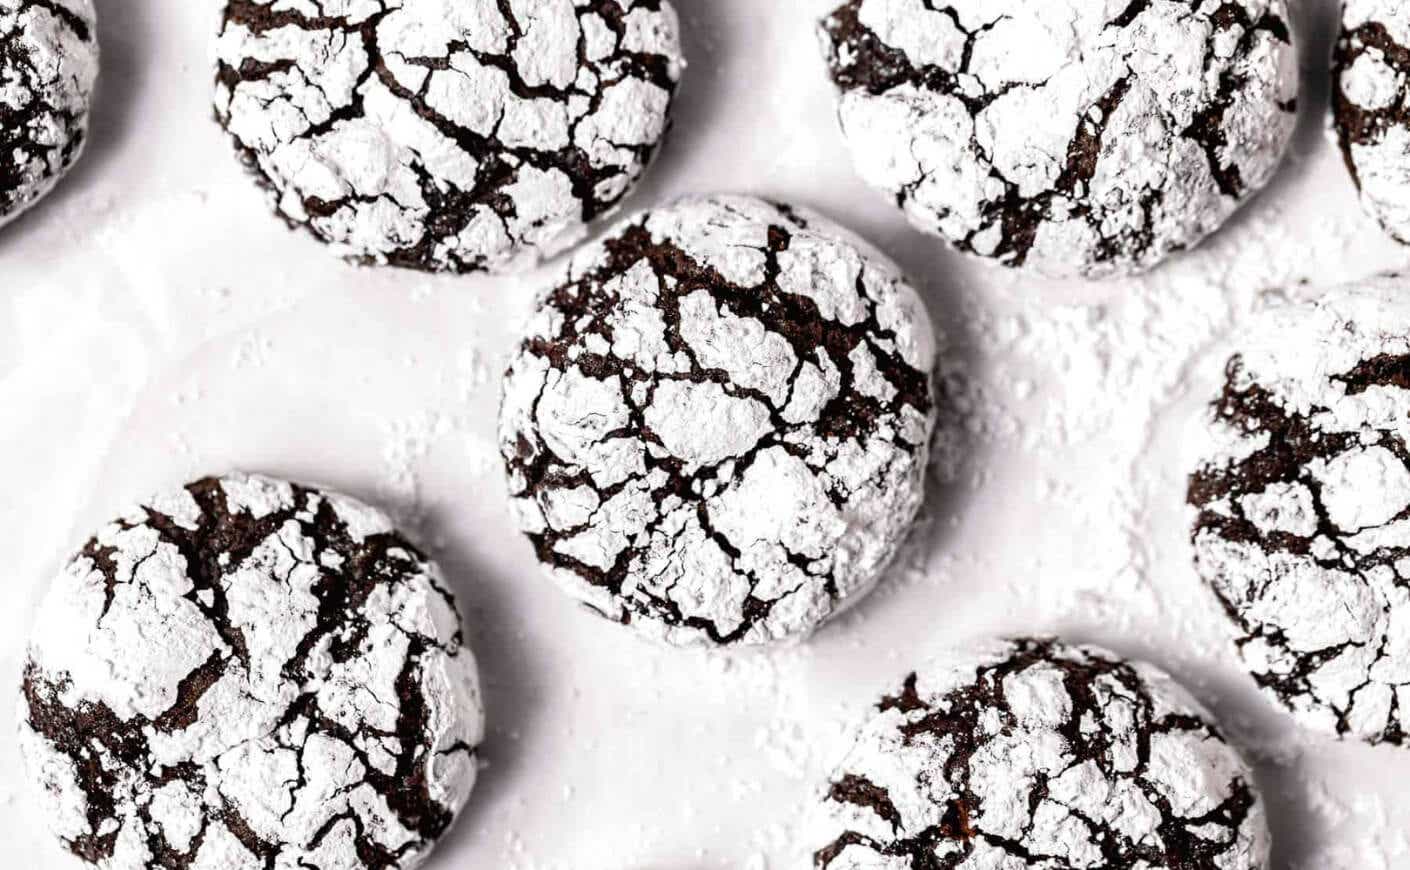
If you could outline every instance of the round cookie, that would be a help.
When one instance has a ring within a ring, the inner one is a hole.
[[[814,865],[819,870],[891,870],[969,868],[1066,870],[1085,866],[1118,870],[1266,870],[1271,844],[1263,805],[1246,764],[1224,740],[1197,702],[1166,674],[1146,664],[1125,662],[1105,651],[1042,640],[1014,640],[955,655],[909,677],[896,695],[882,698],[831,781],[816,818]]]
[[[650,163],[669,126],[668,117],[683,64],[676,13],[667,0],[394,0],[388,2],[227,0],[217,51],[216,115],[248,167],[270,190],[278,211],[292,226],[304,226],[348,260],[441,272],[506,271],[527,267],[580,241],[588,222],[614,208]]]
[[[48,193],[81,156],[86,140],[90,102],[98,70],[98,57],[93,0],[0,0],[0,227],[9,222]]]
[[[1338,138],[1346,163],[1361,194],[1362,205],[1395,239],[1410,244],[1410,105],[1407,75],[1410,71],[1410,8],[1393,0],[1346,0],[1343,6],[1342,30],[1334,60],[1333,114]]]
[[[1297,68],[1284,0],[1045,0],[849,0],[823,21],[822,36],[832,77],[841,90],[838,116],[857,169],[868,183],[892,197],[919,229],[939,235],[961,250],[1052,276],[1110,277],[1139,273],[1208,236],[1271,177],[1294,130]]]
[[[1240,656],[1261,687],[1304,724],[1319,731],[1379,743],[1405,744],[1410,720],[1410,420],[1410,290],[1403,282],[1379,281],[1357,290],[1338,291],[1313,304],[1290,306],[1271,312],[1244,335],[1227,367],[1223,393],[1210,405],[1197,468],[1190,478],[1188,500],[1196,512],[1192,535],[1197,569],[1221,600],[1236,631]]]
[[[814,213],[744,197],[693,198],[628,219],[574,258],[564,281],[544,294],[505,379],[499,436],[517,520],[549,572],[568,592],[606,616],[676,645],[756,644],[803,637],[870,589],[897,549],[921,504],[934,410],[931,378],[936,340],[919,298],[892,264]]]
[[[354,870],[416,867],[451,823],[473,787],[484,723],[475,660],[464,642],[457,610],[438,570],[398,534],[383,514],[348,498],[262,477],[233,476],[199,481],[137,508],[102,528],[61,572],[40,611],[29,648],[19,709],[21,751],[44,813],[61,841],[85,863],[110,870],[141,868]]]

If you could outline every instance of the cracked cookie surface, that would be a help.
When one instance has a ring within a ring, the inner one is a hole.
[[[228,0],[217,48],[216,114],[248,167],[271,191],[278,211],[292,226],[304,226],[349,260],[441,272],[504,271],[524,268],[581,240],[589,222],[616,206],[650,163],[667,131],[669,113],[683,65],[677,16],[665,0]]]
[[[819,215],[747,197],[692,198],[627,220],[573,259],[565,281],[544,294],[505,380],[499,439],[517,520],[552,577],[572,595],[613,620],[674,644],[756,644],[802,637],[871,588],[903,539],[921,503],[934,409],[931,377],[936,338],[917,295],[892,264]]]
[[[1189,502],[1197,513],[1192,534],[1196,566],[1222,603],[1235,628],[1241,659],[1265,692],[1312,729],[1376,743],[1405,744],[1410,717],[1410,403],[1410,287],[1387,278],[1359,289],[1336,292],[1315,303],[1272,311],[1242,338],[1237,354],[1229,361],[1222,395],[1211,406],[1206,420],[1207,438],[1189,485]]]
[[[1269,866],[1269,837],[1264,808],[1245,763],[1224,740],[1195,700],[1166,674],[1146,664],[1126,662],[1100,649],[1016,639],[953,655],[909,677],[896,695],[882,698],[829,785],[816,820],[814,866],[820,870],[1000,870],[1100,868],[1104,870],[1260,870]]]
[[[90,101],[98,69],[98,53],[92,0],[0,0],[0,225],[4,225],[47,194],[80,157],[86,141]]]
[[[833,81],[840,87],[839,119],[857,168],[868,183],[892,196],[917,228],[942,236],[960,250],[1053,276],[1107,277],[1136,273],[1153,267],[1173,252],[1195,246],[1270,179],[1294,130],[1297,68],[1284,0],[999,0],[849,0],[822,23],[822,36]]]
[[[1410,243],[1410,80],[1410,8],[1395,0],[1347,0],[1343,6],[1342,30],[1334,57],[1333,117],[1344,159],[1360,192],[1364,209],[1401,243]]]
[[[462,636],[459,616],[437,568],[397,534],[384,514],[348,498],[254,475],[202,480],[149,502],[104,527],[65,567],[40,610],[23,676],[19,731],[22,756],[52,828],[69,850],[89,865],[116,870],[192,868],[196,870],[380,870],[418,866],[464,804],[474,783],[484,722],[475,661]]]

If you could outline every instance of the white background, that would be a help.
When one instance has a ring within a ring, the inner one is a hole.
[[[854,177],[837,133],[812,26],[829,0],[679,0],[691,62],[669,148],[627,208],[641,208],[685,192],[750,191],[811,205],[850,225],[895,257],[921,287],[937,325],[951,337],[952,424],[966,435],[936,469],[934,495],[909,550],[877,594],[805,647],[768,654],[711,655],[658,650],[578,610],[536,575],[531,552],[507,523],[494,439],[497,377],[544,271],[516,279],[444,278],[349,268],[274,218],[210,118],[212,0],[99,0],[105,65],[88,156],[56,194],[0,234],[0,540],[6,601],[0,609],[0,675],[14,685],[30,620],[50,576],[96,525],[135,499],[203,474],[241,467],[327,484],[390,507],[454,577],[486,681],[492,726],[482,784],[429,867],[687,870],[806,867],[798,823],[838,752],[848,723],[932,650],[995,632],[1056,632],[1150,658],[1179,674],[1217,713],[1253,760],[1272,804],[1277,868],[1410,868],[1410,749],[1340,745],[1301,734],[1259,696],[1230,655],[1219,614],[1191,570],[1184,542],[1181,435],[1209,392],[1222,337],[1272,293],[1304,294],[1408,261],[1358,210],[1351,184],[1323,130],[1334,1],[1304,0],[1297,9],[1304,69],[1303,121],[1295,148],[1273,187],[1209,244],[1138,282],[1051,284],[968,262],[917,233]],[[0,745],[0,866],[43,869],[70,866],[24,805],[13,740]],[[0,693],[0,720],[13,719],[14,691]]]

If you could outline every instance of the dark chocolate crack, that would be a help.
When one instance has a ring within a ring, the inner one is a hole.
[[[549,214],[537,226],[557,221],[584,224],[613,209],[654,158],[661,140],[643,144],[611,143],[616,150],[631,154],[629,159],[602,160],[574,143],[579,126],[599,109],[608,88],[629,78],[644,81],[668,93],[666,126],[678,84],[671,58],[629,50],[621,43],[626,31],[625,12],[614,0],[575,0],[578,21],[595,14],[619,40],[610,55],[593,60],[587,56],[586,35],[580,35],[577,48],[579,71],[595,74],[597,84],[585,88],[576,82],[566,87],[527,83],[511,54],[525,31],[508,0],[497,3],[509,30],[509,47],[504,54],[475,50],[464,40],[451,42],[444,56],[412,58],[383,43],[379,27],[388,16],[401,11],[400,3],[389,0],[380,11],[359,20],[333,16],[311,17],[289,9],[273,10],[269,0],[228,0],[221,30],[244,27],[257,36],[279,28],[293,28],[317,34],[340,34],[359,43],[368,65],[347,103],[334,106],[331,118],[298,134],[295,139],[314,140],[344,124],[366,117],[365,96],[374,80],[411,108],[414,113],[477,163],[474,183],[466,187],[434,173],[417,154],[408,167],[417,177],[426,208],[414,218],[420,229],[415,239],[403,240],[392,250],[350,256],[351,261],[431,271],[474,272],[496,267],[488,253],[444,248],[487,209],[507,224],[517,216],[517,205],[509,190],[525,167],[560,172],[568,179],[575,203],[574,214]],[[569,146],[551,150],[507,144],[496,129],[487,135],[471,130],[442,115],[427,102],[432,71],[450,69],[450,57],[463,52],[507,77],[511,94],[519,98],[549,100],[567,105],[581,100],[589,109],[569,124]],[[295,79],[291,87],[306,84],[295,61],[263,62],[247,57],[239,63],[219,62],[215,79],[232,95],[247,83]],[[324,241],[347,242],[325,220],[372,200],[354,195],[333,200],[303,195],[301,204],[309,220],[278,211],[290,228],[303,228]],[[277,205],[289,185],[266,167],[267,154],[247,143],[231,127],[234,119],[218,109],[215,119],[229,131],[240,160]],[[395,78],[386,62],[390,58],[427,71],[426,81],[415,93]],[[631,8],[659,12],[663,0],[639,0]],[[516,250],[531,244],[526,239],[511,239]]]
[[[960,250],[992,257],[1014,267],[1026,264],[1041,226],[1052,221],[1082,220],[1097,239],[1092,265],[1138,263],[1179,250],[1183,243],[1157,252],[1156,227],[1167,219],[1164,187],[1149,186],[1132,194],[1143,219],[1139,225],[1111,228],[1112,208],[1088,196],[1087,184],[1095,175],[1108,122],[1140,76],[1129,68],[1083,112],[1068,147],[1068,163],[1051,189],[1025,196],[1016,184],[991,165],[986,175],[1002,192],[980,203],[981,226],[950,242]],[[975,119],[996,100],[1015,89],[1036,85],[1014,84],[986,92],[971,71],[975,40],[1004,19],[971,31],[964,28],[959,12],[942,0],[925,0],[925,9],[947,15],[966,40],[957,68],[913,64],[904,51],[887,43],[859,19],[864,0],[848,0],[822,22],[831,77],[842,92],[863,91],[878,98],[904,86],[953,98]],[[1240,68],[1240,60],[1254,55],[1259,40],[1268,37],[1290,47],[1292,34],[1274,5],[1255,19],[1236,1],[1214,5],[1203,0],[1185,0],[1190,16],[1211,22],[1215,31],[1206,49],[1205,70],[1220,69],[1216,91],[1182,130],[1172,117],[1163,118],[1173,137],[1198,143],[1221,194],[1231,201],[1242,201],[1250,192],[1234,153],[1229,155],[1225,116],[1230,107],[1248,95],[1250,83]],[[1134,0],[1105,26],[1117,30],[1132,26],[1151,5],[1149,0]],[[1241,34],[1230,57],[1215,57],[1215,41],[1233,29]],[[973,136],[968,144],[973,160],[987,164],[986,148]],[[896,192],[898,206],[905,207],[924,179]],[[1276,107],[1287,114],[1295,113],[1294,101]]]
[[[427,637],[398,626],[409,642],[393,697],[378,700],[397,704],[398,716],[391,731],[341,724],[320,708],[317,691],[329,674],[308,661],[313,648],[322,647],[333,663],[348,663],[368,651],[368,601],[376,593],[419,584],[454,608],[452,596],[436,583],[424,555],[395,531],[356,538],[328,499],[315,490],[294,485],[292,503],[260,518],[230,505],[220,479],[193,482],[186,490],[200,508],[194,529],[148,506],[137,520],[118,521],[112,528],[129,532],[142,526],[156,533],[159,544],[179,554],[192,590],[186,595],[230,650],[216,652],[179,682],[173,704],[158,716],[122,718],[100,701],[82,697],[69,702],[74,683],[68,673],[46,671],[42,658],[31,657],[23,674],[24,726],[51,751],[71,761],[87,812],[87,832],[66,839],[67,848],[86,862],[99,866],[112,859],[121,830],[135,824],[149,854],[143,867],[176,870],[193,866],[212,825],[220,824],[269,870],[282,860],[313,868],[303,860],[340,821],[351,822],[361,866],[378,869],[407,867],[408,856],[426,852],[449,825],[457,808],[431,797],[428,770],[438,754],[464,753],[473,759],[479,748],[462,740],[443,748],[436,747],[422,672],[428,653],[435,651],[454,658],[465,654],[459,629],[449,638]],[[295,654],[276,669],[294,696],[272,731],[253,740],[266,751],[286,750],[297,754],[299,777],[288,785],[290,809],[304,786],[304,754],[311,735],[323,735],[346,746],[364,769],[360,782],[384,799],[395,821],[412,833],[410,842],[392,851],[376,841],[376,833],[352,808],[328,822],[310,842],[277,841],[259,835],[222,790],[222,776],[216,766],[186,762],[164,767],[153,758],[152,735],[177,735],[206,722],[201,701],[219,680],[249,681],[251,652],[228,610],[227,594],[253,553],[293,526],[312,546],[318,577],[311,589],[318,602],[317,619],[298,644]],[[156,789],[176,781],[184,782],[201,807],[200,829],[184,852],[171,843],[153,816],[149,797]],[[119,574],[115,547],[93,539],[79,552],[72,573],[102,578],[110,607],[115,589],[130,582]],[[367,746],[394,747],[390,771],[382,770],[369,756]]]
[[[1101,852],[1104,870],[1132,870],[1143,867],[1177,870],[1226,870],[1231,867],[1254,868],[1252,863],[1233,863],[1259,799],[1243,773],[1236,773],[1228,784],[1228,795],[1212,810],[1194,818],[1177,815],[1150,768],[1153,737],[1178,733],[1223,742],[1220,732],[1178,698],[1158,698],[1153,687],[1134,666],[1094,649],[1067,647],[1049,640],[1013,640],[1004,656],[978,666],[971,680],[942,696],[932,696],[919,687],[916,673],[908,677],[898,696],[884,697],[876,707],[881,714],[893,713],[885,738],[907,746],[946,747],[927,771],[914,771],[925,791],[949,790],[955,797],[944,806],[940,824],[917,831],[907,830],[890,793],[856,770],[841,770],[834,777],[825,801],[854,806],[878,815],[895,833],[881,840],[855,830],[842,830],[814,853],[814,867],[827,870],[848,847],[859,846],[878,856],[903,859],[912,870],[947,870],[964,866],[980,845],[1035,866],[1069,867],[1068,856],[1042,853],[1033,837],[1039,807],[1051,799],[1048,777],[1039,773],[1028,797],[1029,818],[1018,837],[1006,837],[985,829],[982,820],[989,794],[973,779],[974,758],[996,737],[1008,737],[1022,728],[1005,691],[1005,679],[1039,666],[1058,670],[1072,710],[1056,729],[1063,742],[1062,756],[1069,769],[1094,763],[1110,786],[1133,785],[1158,813],[1157,838],[1133,840],[1118,825],[1087,817],[1071,806],[1065,826],[1076,826]],[[1126,731],[1121,712],[1110,713],[1098,686],[1115,692],[1111,702],[1126,705],[1134,720]],[[1134,738],[1136,762],[1130,769],[1116,766],[1115,758]]]
[[[924,453],[924,445],[906,443],[899,430],[906,413],[930,420],[934,411],[930,374],[914,369],[893,349],[883,346],[897,337],[878,320],[876,295],[865,282],[877,272],[866,262],[855,287],[867,310],[863,320],[850,326],[824,316],[812,299],[781,290],[779,255],[788,250],[796,233],[807,230],[806,220],[786,206],[770,204],[778,219],[765,230],[764,278],[758,286],[740,286],[690,255],[674,240],[653,238],[646,215],[620,227],[602,242],[601,264],[545,294],[540,305],[556,314],[554,335],[529,337],[520,348],[520,359],[537,358],[559,373],[575,367],[589,378],[616,382],[627,404],[630,422],[602,439],[631,438],[645,446],[644,471],[612,486],[598,486],[587,473],[557,454],[536,432],[515,431],[501,447],[511,478],[523,482],[512,495],[532,500],[549,491],[583,487],[594,490],[601,503],[659,473],[666,481],[651,493],[657,504],[669,496],[695,508],[700,527],[755,589],[763,579],[738,566],[742,554],[726,537],[715,530],[704,493],[710,485],[723,490],[739,483],[764,450],[783,449],[826,479],[825,464],[847,442],[889,441],[914,462]],[[839,372],[841,387],[816,418],[792,424],[783,416],[788,403],[735,382],[727,371],[704,366],[682,334],[681,301],[702,290],[725,315],[757,321],[770,333],[786,340],[796,360],[789,383],[822,351]],[[671,455],[645,418],[658,386],[669,381],[719,385],[728,397],[749,399],[768,409],[768,431],[748,450],[723,462],[691,469]],[[574,528],[536,530],[528,535],[541,562],[611,593],[619,609],[604,615],[626,624],[642,618],[697,631],[719,646],[742,642],[786,595],[746,597],[740,625],[726,632],[709,620],[683,614],[675,600],[639,588],[645,546],[627,545],[607,570],[589,565],[559,551],[559,545],[597,523],[596,515]],[[666,349],[691,363],[685,371],[670,374],[644,370],[630,359],[588,349],[592,338],[614,344],[613,316],[623,302],[609,284],[643,262],[649,265],[657,298],[652,304],[664,320]],[[887,402],[858,392],[851,353],[865,347],[897,394]],[[843,598],[825,560],[815,563],[795,552],[786,557],[806,581],[821,583],[836,607]],[[833,506],[845,511],[852,494],[834,480],[826,492]],[[655,539],[669,515],[661,512],[638,539]],[[814,455],[799,441],[823,439],[825,456]],[[629,582],[635,589],[629,597],[622,592]],[[506,376],[514,378],[517,361]]]

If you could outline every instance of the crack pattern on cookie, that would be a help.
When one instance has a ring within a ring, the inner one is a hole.
[[[677,16],[664,0],[228,0],[217,50],[216,114],[248,168],[271,191],[277,210],[291,226],[304,226],[349,260],[440,272],[507,271],[525,268],[580,241],[590,222],[616,206],[642,174],[663,141],[683,64]]]
[[[822,37],[833,80],[840,87],[839,118],[856,166],[867,182],[891,196],[918,228],[941,236],[962,251],[1054,276],[1106,277],[1138,273],[1203,240],[1270,179],[1294,130],[1297,69],[1284,0],[1048,0],[849,0],[823,21]]]
[[[92,0],[0,0],[0,225],[7,223],[48,193],[79,158],[86,142],[90,101],[98,69],[98,51]]]
[[[1200,707],[1173,679],[1149,665],[1125,662],[1098,648],[1067,646],[1041,639],[986,644],[977,651],[955,655],[908,677],[898,694],[883,698],[830,782],[812,832],[817,870],[1078,870],[1263,870],[1268,867],[1270,840],[1264,809],[1246,764],[1221,736]]]
[[[802,637],[871,588],[904,537],[921,503],[934,410],[931,375],[936,338],[919,299],[894,266],[818,215],[748,197],[695,198],[627,220],[573,260],[566,281],[546,292],[506,377],[499,435],[517,518],[549,572],[570,593],[605,615],[660,639],[679,644],[756,644]]]
[[[1406,423],[1410,416],[1410,313],[1404,284],[1393,282],[1330,295],[1316,304],[1278,310],[1249,332],[1228,365],[1224,391],[1209,411],[1207,444],[1189,485],[1189,501],[1198,513],[1192,530],[1196,563],[1235,626],[1241,659],[1266,692],[1313,729],[1377,743],[1405,744],[1410,717],[1410,459]]]
[[[25,766],[55,832],[72,853],[95,867],[212,870],[383,870],[418,866],[466,800],[475,782],[484,722],[476,665],[440,571],[394,531],[384,514],[345,497],[263,477],[234,475],[201,481],[151,501],[104,527],[63,570],[40,611],[23,676],[19,734]]]
[[[1342,31],[1334,55],[1333,117],[1344,159],[1360,192],[1364,209],[1401,243],[1410,243],[1410,82],[1410,17],[1403,4],[1389,0],[1347,0],[1343,7]]]

